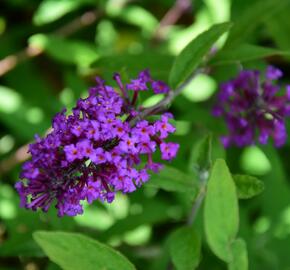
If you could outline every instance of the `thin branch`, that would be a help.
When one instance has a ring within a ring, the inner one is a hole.
[[[14,54],[8,56],[1,60],[0,61],[0,77],[4,75],[11,70],[21,63],[37,56],[43,53],[43,50],[40,48],[36,48],[31,46],[27,46],[26,48]],[[94,23],[100,15],[102,13],[96,10],[91,10],[93,11],[89,11],[53,32],[53,34],[58,35],[62,37],[66,37],[71,35],[85,27],[90,25]]]
[[[79,17],[76,18],[67,24],[63,26],[55,31],[54,30],[54,34],[59,35],[63,37],[66,37],[71,35],[87,26],[92,25],[102,14],[102,12],[97,10],[93,10],[86,12]]]
[[[28,153],[28,149],[29,145],[27,144],[20,147],[20,148],[6,159],[1,162],[0,165],[0,175],[8,172],[12,169],[18,164],[23,162],[30,158],[30,154]]]
[[[157,29],[154,35],[153,40],[162,40],[164,37],[168,26],[174,25],[181,17],[192,5],[192,1],[188,0],[176,0],[175,4],[168,11],[161,20]]]

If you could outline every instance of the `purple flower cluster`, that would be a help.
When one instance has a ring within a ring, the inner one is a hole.
[[[146,69],[140,73],[137,79],[132,80],[129,84],[124,85],[119,74],[115,74],[114,78],[119,86],[119,92],[110,86],[106,85],[101,79],[97,78],[97,85],[90,89],[88,99],[79,99],[71,115],[66,116],[65,110],[55,116],[52,126],[52,131],[44,138],[36,137],[36,142],[30,145],[29,152],[31,153],[32,159],[24,164],[21,176],[22,180],[16,183],[16,188],[21,198],[21,206],[35,210],[39,208],[46,212],[54,202],[60,216],[66,215],[73,216],[83,213],[81,201],[86,200],[89,204],[96,200],[112,202],[116,192],[120,191],[124,193],[132,192],[149,179],[147,169],[157,172],[163,165],[153,162],[153,154],[159,147],[162,160],[172,160],[176,155],[180,145],[170,142],[165,142],[166,137],[171,133],[175,132],[175,128],[169,121],[172,116],[168,113],[163,114],[160,119],[153,122],[142,119],[136,118],[142,112],[142,108],[136,105],[138,92],[148,90],[150,86],[155,93],[166,93],[170,90],[164,82],[152,80],[149,73]],[[133,90],[132,99],[130,92],[129,90]]]
[[[224,146],[227,147],[234,145],[241,147],[248,145],[254,144],[257,137],[260,144],[266,144],[270,136],[273,139],[275,146],[279,147],[285,144],[287,137],[285,122],[285,118],[290,115],[290,86],[286,86],[286,94],[282,95],[277,93],[282,89],[276,82],[283,75],[281,71],[273,66],[269,66],[266,71],[265,78],[262,79],[259,71],[253,70],[247,70],[241,71],[237,77],[221,85],[218,95],[218,100],[213,110],[213,115],[219,117],[221,116],[225,118],[229,133],[227,136],[222,136],[221,140]]]

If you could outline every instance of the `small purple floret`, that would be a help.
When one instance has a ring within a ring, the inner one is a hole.
[[[163,93],[168,93],[170,90],[169,86],[162,81],[153,81],[152,84],[152,88],[154,92],[154,93],[158,94]]]

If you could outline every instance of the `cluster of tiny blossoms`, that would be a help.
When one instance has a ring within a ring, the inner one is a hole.
[[[224,146],[227,147],[234,145],[241,147],[248,145],[254,144],[257,137],[260,144],[266,144],[269,138],[272,138],[276,147],[279,147],[285,144],[287,136],[285,124],[285,118],[290,115],[290,86],[286,86],[286,94],[282,95],[280,93],[281,87],[275,82],[283,75],[281,71],[273,66],[268,66],[264,79],[262,79],[259,71],[253,70],[247,70],[241,71],[237,77],[221,85],[218,95],[218,100],[213,110],[213,115],[219,117],[221,116],[225,118],[229,133],[227,136],[222,136],[221,140]]]
[[[164,82],[152,80],[148,70],[144,70],[127,85],[123,84],[119,74],[115,74],[114,78],[118,85],[120,92],[115,91],[111,86],[107,86],[103,80],[97,78],[97,86],[90,89],[88,99],[79,99],[71,115],[66,116],[65,110],[54,117],[51,132],[44,138],[36,137],[36,142],[30,145],[29,152],[31,153],[32,159],[24,164],[20,181],[15,184],[21,198],[21,206],[34,210],[39,208],[46,212],[54,202],[60,216],[66,215],[73,216],[83,213],[82,201],[86,199],[89,204],[96,200],[112,202],[117,191],[125,193],[132,192],[148,180],[149,176],[147,170],[157,172],[163,165],[153,162],[153,154],[159,147],[162,160],[172,160],[176,155],[179,145],[165,140],[169,133],[173,133],[176,129],[168,122],[172,115],[166,112],[156,121],[150,122],[137,116],[144,110],[136,105],[139,91],[146,91],[150,88],[156,93],[167,93],[170,89]],[[146,161],[145,166],[141,161],[142,155]],[[134,91],[130,98],[129,90]]]

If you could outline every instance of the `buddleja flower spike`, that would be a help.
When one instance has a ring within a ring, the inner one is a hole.
[[[282,72],[279,69],[269,66],[267,70],[263,81],[259,71],[253,70],[244,70],[234,79],[222,84],[218,95],[217,102],[213,110],[214,116],[220,117],[224,117],[228,128],[229,134],[221,137],[222,142],[225,147],[229,147],[231,145],[235,145],[239,147],[254,144],[257,138],[260,144],[267,144],[269,137],[273,138],[275,146],[279,147],[285,144],[287,136],[285,124],[285,118],[290,115],[290,87],[286,86],[286,94],[283,95],[279,94],[281,88],[276,84],[276,80],[282,76]]]
[[[120,93],[110,86],[106,85],[103,80],[97,78],[97,85],[89,90],[89,96],[85,99],[79,99],[71,115],[66,116],[65,110],[55,116],[52,125],[52,131],[44,138],[36,137],[36,142],[30,145],[29,150],[32,156],[31,160],[25,163],[21,175],[21,181],[17,182],[16,186],[21,198],[21,206],[34,210],[39,208],[46,212],[55,201],[59,216],[67,215],[72,216],[83,213],[83,208],[81,202],[85,200],[89,203],[97,200],[113,202],[116,192],[120,191],[126,193],[134,191],[149,179],[148,170],[158,172],[162,165],[153,161],[153,153],[160,149],[162,160],[172,160],[176,155],[179,145],[175,143],[165,141],[168,135],[175,132],[175,128],[169,121],[172,115],[165,112],[158,121],[151,122],[138,116],[143,112],[136,104],[139,91],[148,91],[151,87],[155,93],[167,93],[170,89],[164,82],[152,80],[148,70],[141,72],[137,78],[132,80],[129,84],[124,85],[119,74],[115,74],[114,78],[118,85]],[[141,167],[140,162],[143,156],[147,161],[145,165]],[[129,91],[134,91],[132,99],[129,98]]]

